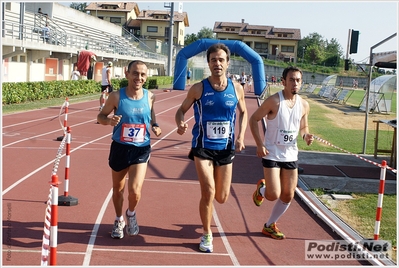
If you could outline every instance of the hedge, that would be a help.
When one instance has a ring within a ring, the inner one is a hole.
[[[97,82],[93,80],[80,80],[74,81],[69,80],[65,81],[52,81],[30,82],[6,82],[2,83],[2,105],[16,104],[31,101],[74,96],[100,92],[101,86],[100,82]],[[173,77],[168,77],[157,76],[148,78],[143,87],[149,89],[156,89],[161,85],[169,85],[173,84]],[[114,90],[118,90],[123,87],[127,86],[128,82],[126,78],[121,79],[112,79],[112,83]]]

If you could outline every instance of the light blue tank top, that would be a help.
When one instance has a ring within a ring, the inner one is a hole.
[[[234,150],[234,133],[236,114],[236,109],[238,102],[234,86],[231,80],[228,78],[228,84],[225,90],[221,91],[214,90],[207,79],[202,80],[203,90],[201,98],[194,102],[194,107],[195,124],[192,131],[193,136],[192,143],[192,148],[204,148],[214,150]]]
[[[114,127],[113,132],[112,139],[119,143],[133,145],[139,147],[150,145],[150,133],[151,111],[148,98],[148,91],[143,88],[143,97],[138,100],[133,100],[126,95],[126,88],[120,88],[120,98],[118,107],[115,113],[117,115],[122,115],[120,123]]]

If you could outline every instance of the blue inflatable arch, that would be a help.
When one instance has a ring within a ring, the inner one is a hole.
[[[255,95],[261,95],[266,86],[265,74],[264,69],[264,64],[260,56],[256,52],[243,42],[234,40],[201,39],[197,41],[184,48],[177,54],[175,64],[173,88],[175,90],[184,90],[185,88],[188,59],[202,52],[207,50],[210,46],[216,43],[222,43],[229,47],[231,53],[237,53],[252,64],[252,74],[253,78],[254,90]]]

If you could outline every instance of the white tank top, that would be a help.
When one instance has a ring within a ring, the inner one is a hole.
[[[102,70],[102,81],[101,85],[104,86],[110,85],[109,84],[107,78],[107,72],[108,68],[106,67],[105,66]]]
[[[297,138],[300,127],[300,122],[302,115],[302,105],[300,96],[296,94],[296,100],[293,107],[289,108],[285,101],[282,91],[278,92],[280,102],[279,109],[275,118],[271,120],[266,118],[266,130],[264,140],[264,145],[270,153],[263,158],[270,160],[281,162],[292,162],[298,160],[298,155]]]

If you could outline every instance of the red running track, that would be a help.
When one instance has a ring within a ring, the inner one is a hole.
[[[255,155],[256,148],[249,129],[246,133],[246,150],[236,156],[233,169],[233,180],[230,197],[223,206],[216,202],[212,227],[214,235],[214,252],[210,254],[199,252],[198,245],[202,231],[198,208],[200,191],[193,163],[187,157],[190,146],[191,132],[181,136],[176,133],[174,118],[176,110],[186,95],[186,91],[156,92],[155,112],[163,133],[160,138],[152,137],[153,150],[137,213],[140,235],[133,237],[126,236],[121,240],[113,240],[110,235],[115,215],[111,199],[111,173],[107,161],[113,128],[96,124],[98,101],[88,101],[69,105],[68,121],[72,137],[70,158],[69,195],[78,199],[78,206],[58,206],[57,265],[93,266],[98,265],[124,266],[193,265],[197,266],[214,265],[234,266],[269,265],[363,265],[359,261],[305,260],[305,240],[342,240],[325,224],[296,196],[289,209],[279,222],[279,226],[288,238],[280,242],[261,234],[261,229],[271,212],[272,204],[265,202],[260,208],[253,205],[252,196],[257,181],[262,177],[261,161]],[[55,139],[62,135],[63,114],[59,117],[61,103],[55,107],[3,116],[2,143],[3,174],[2,179],[3,253],[2,264],[15,266],[30,265],[40,265],[44,218],[54,160],[61,141]],[[59,195],[63,195],[65,157],[62,156],[57,174],[60,180]],[[251,94],[245,97],[250,116],[257,107],[256,98]],[[193,125],[192,110],[186,114],[189,125]],[[124,209],[128,205],[125,197]]]

